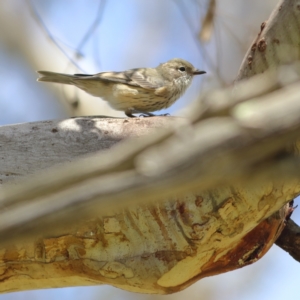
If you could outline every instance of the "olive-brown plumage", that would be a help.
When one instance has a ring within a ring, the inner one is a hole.
[[[186,90],[192,82],[193,76],[206,73],[207,72],[198,70],[191,64],[183,59],[175,58],[154,68],[142,68],[132,69],[121,72],[104,72],[93,75],[77,74],[72,75],[57,73],[46,71],[37,71],[41,75],[37,81],[51,82],[74,85],[92,95],[107,101],[114,109],[124,111],[127,116],[132,117],[134,113],[141,113],[152,117],[151,112],[160,110],[171,106]]]

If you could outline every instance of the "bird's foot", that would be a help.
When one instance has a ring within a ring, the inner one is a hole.
[[[141,117],[152,117],[157,115],[150,113],[149,113],[142,113],[138,116]]]
[[[129,109],[126,111],[125,112],[126,116],[130,117],[132,118],[137,116],[132,115],[135,114],[139,114],[139,117],[146,117],[163,116],[167,116],[171,115],[169,113],[157,115],[154,114],[149,112],[146,112],[134,109],[135,108]]]

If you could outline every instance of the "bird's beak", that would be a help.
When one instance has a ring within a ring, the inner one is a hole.
[[[199,75],[204,74],[207,72],[196,69],[193,73],[193,75]]]

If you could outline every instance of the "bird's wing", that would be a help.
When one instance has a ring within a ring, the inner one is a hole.
[[[130,74],[125,74],[132,80],[130,81],[141,87],[147,89],[156,89],[162,86],[163,84],[162,80],[158,80],[161,78],[156,78],[153,74],[149,74],[148,77],[145,73],[144,70],[140,70],[136,69],[138,70],[129,70],[128,73]]]
[[[104,72],[93,75],[78,74],[74,74],[78,79],[89,80],[101,80],[109,82],[120,83],[133,86],[140,87],[147,89],[156,89],[163,86],[163,81],[159,77],[155,76],[145,76],[144,69],[133,69],[123,72]]]

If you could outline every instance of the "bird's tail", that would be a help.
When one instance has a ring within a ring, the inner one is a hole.
[[[52,72],[46,71],[37,71],[37,72],[40,76],[37,80],[37,81],[52,82],[57,83],[68,84],[72,85],[74,82],[74,78],[75,80],[76,76],[72,75],[65,74]]]

